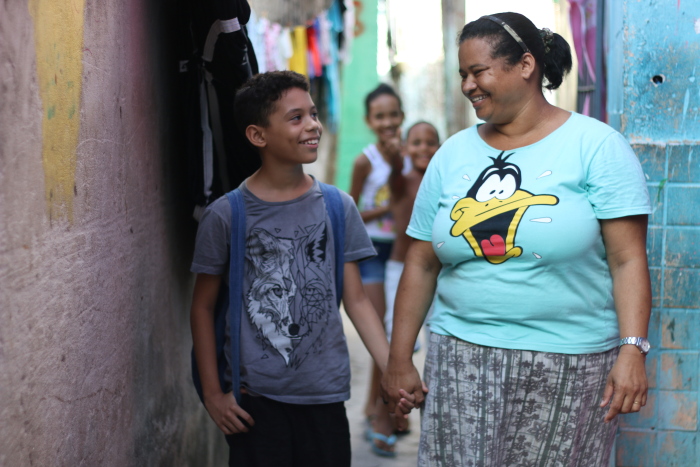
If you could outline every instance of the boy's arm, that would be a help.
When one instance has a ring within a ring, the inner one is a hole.
[[[389,347],[383,325],[366,294],[362,285],[358,266],[356,262],[345,262],[344,275],[343,300],[346,311],[371,355],[382,373],[382,375],[385,371],[388,359]],[[397,427],[401,432],[407,428],[408,413],[415,407],[416,396],[401,390],[401,402],[396,404],[395,409],[402,414],[397,414],[396,421]],[[425,393],[428,387],[423,386]]]
[[[363,342],[379,368],[383,373],[386,367],[389,351],[389,347],[383,325],[372,305],[363,288],[357,262],[345,262],[344,268],[343,301],[346,312],[359,334]]]
[[[209,414],[219,428],[227,435],[249,431],[243,420],[250,426],[255,425],[252,417],[240,407],[231,392],[224,394],[219,381],[217,368],[214,320],[214,314],[216,302],[222,278],[221,275],[200,274],[196,277],[191,310],[191,327],[196,361],[202,386],[204,403]]]
[[[391,353],[382,381],[382,393],[389,401],[390,412],[404,395],[400,394],[401,388],[406,393],[414,395],[416,405],[421,405],[424,400],[424,387],[421,382],[419,374],[412,361],[413,347],[436,290],[437,278],[442,266],[434,251],[430,241],[413,240],[406,256],[404,268],[399,284],[395,304],[394,324],[392,332]]]

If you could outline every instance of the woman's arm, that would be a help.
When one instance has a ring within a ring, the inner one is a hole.
[[[651,290],[646,250],[647,215],[640,215],[600,221],[605,248],[613,282],[613,296],[618,319],[621,337],[647,337],[651,305]],[[604,420],[608,422],[620,413],[638,412],[646,403],[648,385],[645,369],[645,356],[633,345],[624,345],[620,349],[618,358],[609,375],[601,406],[611,404]]]
[[[399,285],[395,303],[394,320],[388,364],[382,380],[382,393],[390,403],[389,411],[394,413],[394,407],[402,397],[398,390],[402,389],[415,397],[415,405],[421,405],[424,399],[423,386],[418,372],[412,362],[412,356],[415,342],[435,293],[437,278],[442,266],[434,251],[431,243],[426,241],[413,240],[407,253],[403,272]]]

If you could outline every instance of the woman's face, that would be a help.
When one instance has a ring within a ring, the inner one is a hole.
[[[522,106],[522,99],[527,95],[528,89],[519,71],[518,63],[510,68],[503,58],[491,58],[492,47],[486,40],[479,38],[467,39],[460,45],[458,54],[459,62],[459,72],[462,79],[462,91],[472,104],[478,118],[486,122],[494,124],[503,124],[512,122],[517,115]]]
[[[379,141],[384,143],[396,138],[399,132],[399,128],[403,122],[403,115],[397,98],[389,94],[381,94],[369,103],[369,112],[366,118],[367,123],[371,130],[376,134]]]

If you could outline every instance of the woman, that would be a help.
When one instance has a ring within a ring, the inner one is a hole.
[[[419,375],[411,361],[412,346],[435,291],[438,295],[430,324],[431,333],[425,375],[429,390],[425,399],[419,455],[420,466],[465,465],[607,465],[619,413],[637,412],[647,401],[647,382],[644,368],[651,295],[645,247],[647,216],[651,211],[643,173],[634,153],[621,135],[601,122],[549,105],[541,88],[556,89],[571,66],[570,48],[561,36],[535,27],[526,17],[515,13],[499,13],[466,24],[460,36],[459,57],[462,90],[484,123],[460,132],[445,142],[432,160],[421,185],[407,233],[413,237],[398,292],[388,368],[383,378],[383,389],[392,413],[404,394],[423,400]]]

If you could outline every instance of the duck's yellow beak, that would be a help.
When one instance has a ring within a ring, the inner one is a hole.
[[[450,231],[453,236],[464,236],[476,255],[484,258],[492,264],[500,264],[513,257],[519,257],[522,253],[522,248],[515,246],[515,235],[522,217],[529,206],[536,205],[556,205],[559,201],[556,196],[548,195],[535,195],[523,190],[517,190],[510,198],[502,200],[493,198],[485,202],[480,202],[472,198],[463,198],[456,203],[451,212],[451,218],[455,223]],[[473,230],[474,225],[479,228]]]
[[[451,212],[451,218],[455,223],[451,230],[451,236],[459,236],[472,227],[497,215],[524,207],[528,207],[534,205],[554,205],[558,204],[558,198],[550,195],[535,195],[523,190],[518,190],[510,197],[503,200],[493,198],[485,202],[480,202],[472,198],[462,198],[456,203]]]

